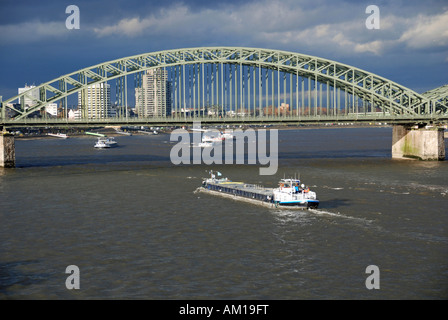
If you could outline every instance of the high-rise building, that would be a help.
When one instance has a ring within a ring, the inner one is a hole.
[[[171,102],[170,83],[168,80],[168,75],[167,71],[161,68],[148,70],[143,76],[142,79],[141,87],[135,89],[136,111],[139,117],[163,117],[171,114]]]
[[[29,86],[26,84],[24,88],[18,88],[18,94],[20,94],[26,91],[31,90],[26,95],[30,97],[25,97],[24,100],[25,108],[28,107],[34,106],[36,103],[33,99],[38,99],[39,97],[39,93],[38,89],[32,89],[36,87],[33,85]],[[18,102],[20,105],[21,103],[20,98]]]
[[[58,105],[55,103],[50,103],[45,107],[45,111],[52,116],[57,117],[58,115]]]
[[[78,107],[81,111],[82,118],[97,119],[111,117],[111,115],[110,85],[106,83],[99,83],[97,84],[91,85],[86,88],[81,90],[78,94]]]
[[[72,120],[75,119],[77,120],[81,119],[81,114],[80,109],[75,109],[77,110],[71,109],[70,109],[68,113],[68,118]]]

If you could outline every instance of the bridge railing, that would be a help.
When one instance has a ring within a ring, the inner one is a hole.
[[[72,119],[50,118],[25,118],[20,120],[4,119],[0,121],[0,125],[8,127],[22,126],[50,126],[54,127],[99,126],[117,125],[122,126],[147,125],[169,126],[190,125],[196,122],[200,122],[206,125],[233,124],[259,124],[263,125],[288,124],[328,124],[346,122],[373,123],[420,123],[418,122],[430,123],[435,121],[439,123],[448,123],[448,116],[444,118],[435,118],[431,115],[415,115],[403,117],[383,113],[369,114],[362,113],[356,114],[351,113],[332,116],[325,115],[305,116],[270,116],[248,117],[145,117],[112,118],[92,119]]]

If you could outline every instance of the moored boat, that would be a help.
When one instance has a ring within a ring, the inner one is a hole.
[[[123,135],[132,136],[132,133],[118,130],[116,130],[116,133],[119,134]]]
[[[68,137],[68,135],[67,134],[59,133],[54,134],[52,133],[47,133],[48,136],[59,137],[57,138],[67,139]]]

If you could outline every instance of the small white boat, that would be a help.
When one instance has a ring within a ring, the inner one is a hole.
[[[226,139],[226,138],[230,138],[229,134],[226,134],[226,136],[223,136],[223,134],[221,132],[217,131],[202,129],[193,128],[192,130],[195,131],[200,131],[204,132],[201,139],[203,143],[210,143],[222,141]],[[233,135],[231,135],[232,137],[233,139]]]
[[[230,133],[226,132],[222,133],[221,134],[221,138],[222,136],[223,140],[230,139],[228,140],[234,139],[234,135]]]
[[[51,136],[60,138],[67,139],[68,137],[68,135],[67,134],[59,133],[55,134],[51,133],[47,133],[48,136]]]
[[[118,144],[113,137],[107,137],[105,143],[107,144],[111,147],[116,147]]]
[[[96,148],[110,148],[110,145],[106,143],[106,140],[104,139],[98,139],[98,140],[94,146]]]
[[[96,148],[107,148],[116,147],[118,144],[113,137],[108,137],[110,138],[98,138],[98,140],[94,146]]]
[[[202,142],[208,142],[210,143],[223,141],[225,139],[221,136],[216,136],[204,135],[202,138]]]
[[[205,141],[198,143],[198,147],[211,147],[213,146],[213,142]]]

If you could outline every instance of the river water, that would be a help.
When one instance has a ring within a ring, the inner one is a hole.
[[[93,149],[95,138],[86,136],[64,140],[53,138],[16,141],[17,169],[0,169],[0,299],[7,299],[387,299],[448,299],[448,162],[427,162],[391,159],[392,128],[331,128],[331,129],[279,130],[279,168],[274,176],[259,176],[259,165],[172,165],[169,154],[173,146],[169,134],[149,136],[118,136],[119,147],[106,150]],[[296,174],[316,192],[321,203],[318,210],[297,211],[276,209],[195,192],[209,169],[217,170],[230,179],[271,186],[284,176]],[[79,267],[80,290],[66,289],[66,268],[69,264]],[[366,279],[371,275],[365,271],[369,265],[377,265],[379,289],[367,290]]]

